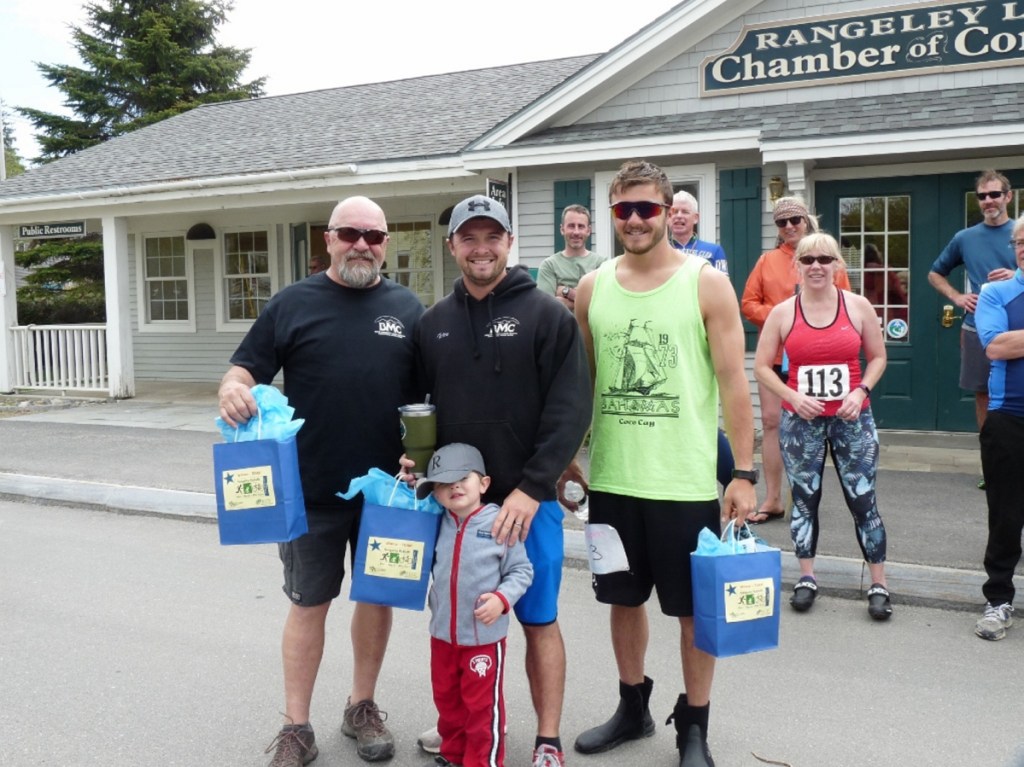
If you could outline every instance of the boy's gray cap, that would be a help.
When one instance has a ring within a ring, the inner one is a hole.
[[[416,495],[420,500],[425,498],[432,492],[434,483],[452,483],[463,479],[473,472],[477,472],[482,476],[486,474],[483,458],[475,447],[462,443],[452,443],[436,450],[429,460],[425,477],[416,481]]]
[[[450,239],[466,221],[475,218],[488,218],[498,222],[507,232],[511,233],[512,229],[508,213],[501,203],[483,195],[478,194],[464,200],[456,205],[451,214],[447,236]]]

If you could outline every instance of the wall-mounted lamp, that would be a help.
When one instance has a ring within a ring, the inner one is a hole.
[[[216,239],[216,233],[211,225],[204,223],[197,223],[190,228],[186,234],[186,240],[209,240]]]
[[[783,196],[785,189],[783,179],[779,176],[772,176],[770,179],[768,184],[770,201],[774,204],[776,202]]]

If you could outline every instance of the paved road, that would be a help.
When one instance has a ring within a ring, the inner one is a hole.
[[[274,547],[219,547],[213,524],[0,500],[0,751],[0,765],[222,765],[262,765],[270,760],[261,753],[278,726],[281,703],[279,637],[287,603],[280,591],[279,565]],[[1018,674],[1024,646],[1024,629],[1013,629],[1004,642],[986,643],[972,636],[974,614],[900,605],[891,623],[872,623],[861,601],[825,598],[806,616],[784,611],[780,649],[720,662],[713,703],[712,743],[719,767],[757,767],[753,753],[798,767],[938,767],[966,765],[1024,766]],[[612,712],[617,692],[604,610],[593,602],[587,573],[569,568],[565,574],[561,617],[570,655],[564,734],[566,741]],[[432,709],[426,668],[428,644],[424,613],[396,611],[395,630],[378,697],[399,743],[394,767],[415,767],[426,761],[415,749],[415,736],[431,723]],[[600,767],[623,764],[675,765],[672,729],[662,726],[680,686],[675,622],[654,614],[648,672],[655,680],[653,706],[659,728],[652,738],[597,757],[569,756],[572,766]],[[359,764],[352,745],[337,729],[349,679],[348,604],[341,600],[330,615],[328,649],[314,701],[313,719],[322,753],[316,766]],[[528,764],[532,718],[521,667],[523,642],[517,630],[511,635],[507,694],[510,720],[509,767]]]

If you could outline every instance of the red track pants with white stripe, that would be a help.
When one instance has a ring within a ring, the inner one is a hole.
[[[431,675],[434,701],[439,714],[438,729],[442,739],[441,755],[450,762],[465,767],[504,767],[504,751],[505,713],[503,688],[506,640],[482,646],[461,647],[431,637]]]

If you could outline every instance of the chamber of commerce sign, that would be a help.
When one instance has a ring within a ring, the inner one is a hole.
[[[32,239],[66,237],[77,237],[84,236],[86,232],[86,225],[84,221],[71,222],[48,224],[41,224],[23,225],[19,227],[19,238],[26,239]]]
[[[702,62],[701,95],[712,95],[773,88],[806,86],[839,79],[872,79],[908,75],[928,71],[1000,66],[1024,60],[1024,2],[990,2],[956,3],[943,2],[891,7],[867,15],[863,12],[744,27],[736,43],[727,51]]]

